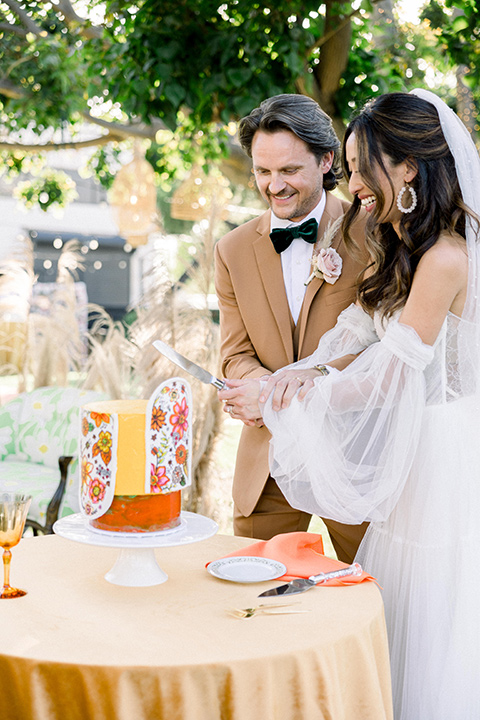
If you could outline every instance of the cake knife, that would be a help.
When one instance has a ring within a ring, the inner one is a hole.
[[[180,367],[185,371],[204,383],[214,385],[219,391],[227,387],[225,381],[218,379],[206,370],[196,364],[182,355],[162,341],[160,340],[153,341],[153,346],[162,354],[172,362]]]
[[[330,579],[354,575],[360,575],[363,571],[361,567],[357,562],[341,570],[310,576],[309,578],[297,578],[285,584],[261,593],[258,597],[264,597],[302,593],[317,585]]]

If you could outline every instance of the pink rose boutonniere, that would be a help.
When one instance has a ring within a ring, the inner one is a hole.
[[[341,275],[343,261],[339,254],[331,245],[336,234],[343,220],[343,215],[332,224],[329,224],[322,239],[316,243],[312,254],[311,269],[311,273],[304,285],[308,285],[314,277],[318,277],[328,283],[333,285]]]
[[[327,249],[322,248],[316,257],[313,266],[313,274],[324,279],[328,284],[334,284],[340,276],[342,269],[342,259],[336,250],[331,247]]]

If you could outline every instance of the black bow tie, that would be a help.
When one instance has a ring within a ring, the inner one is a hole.
[[[279,254],[288,248],[295,238],[300,238],[309,243],[313,244],[316,242],[318,229],[318,223],[313,217],[305,222],[298,226],[283,228],[277,228],[273,229],[270,235],[275,251]]]

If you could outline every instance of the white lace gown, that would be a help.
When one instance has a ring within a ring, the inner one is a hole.
[[[458,379],[471,375],[465,367],[459,372],[458,358],[469,355],[457,349],[468,347],[473,330],[469,323],[449,314],[433,348],[424,344],[412,328],[391,320],[385,329],[356,306],[350,306],[340,317],[336,327],[324,336],[315,355],[294,365],[307,367],[365,349],[347,369],[320,378],[302,403],[295,399],[289,408],[275,413],[268,402],[264,409],[264,419],[271,432],[271,471],[291,504],[306,511],[347,523],[372,521],[357,556],[364,569],[376,577],[382,587],[390,643],[395,720],[480,720],[480,397]]]

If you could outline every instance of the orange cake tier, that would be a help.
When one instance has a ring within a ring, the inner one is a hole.
[[[145,532],[158,532],[177,527],[180,523],[181,501],[181,490],[166,494],[144,495],[131,496],[123,495],[115,496],[111,505],[105,514],[97,518],[92,518],[88,521],[95,528],[106,531],[138,533]]]

